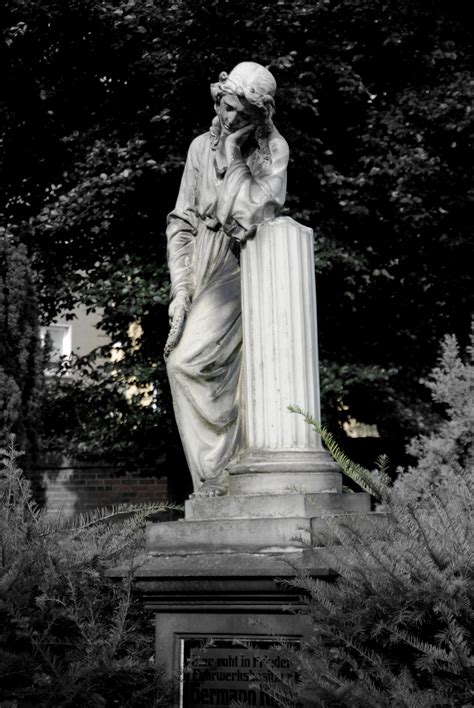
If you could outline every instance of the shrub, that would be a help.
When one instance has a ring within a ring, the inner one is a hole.
[[[143,540],[143,521],[149,513],[163,510],[164,504],[157,503],[138,507],[106,509],[68,521],[58,516],[50,518],[34,504],[29,485],[17,463],[19,454],[10,443],[0,470],[0,529],[1,549],[0,568],[0,702],[2,706],[152,706],[167,705],[167,688],[153,662],[153,632],[132,593],[132,573],[119,585],[104,576],[104,569],[135,556]]]
[[[438,364],[424,384],[430,389],[434,403],[444,414],[444,419],[434,432],[416,437],[408,447],[408,453],[416,459],[416,464],[401,476],[395,487],[402,494],[412,493],[423,495],[424,491],[439,487],[440,484],[448,484],[448,479],[456,469],[472,470],[474,460],[473,439],[474,403],[473,393],[474,387],[474,341],[467,350],[466,362],[461,356],[455,336],[447,336],[443,343]]]

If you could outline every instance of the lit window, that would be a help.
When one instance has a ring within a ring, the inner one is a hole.
[[[41,338],[44,343],[47,334],[51,342],[50,363],[59,363],[61,358],[70,356],[72,349],[72,330],[71,326],[54,324],[47,327],[43,327],[41,331]]]

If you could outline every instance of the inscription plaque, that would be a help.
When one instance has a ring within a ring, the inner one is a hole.
[[[297,674],[282,650],[275,647],[275,639],[251,636],[243,637],[210,638],[193,636],[188,638],[181,638],[181,663],[182,675],[180,708],[198,708],[209,706],[216,708],[226,708],[234,706],[276,706],[280,705],[264,690],[267,686],[287,685],[297,680]],[[300,638],[288,637],[282,639],[287,646],[299,647]],[[303,708],[304,704],[296,702],[291,704],[292,708]]]

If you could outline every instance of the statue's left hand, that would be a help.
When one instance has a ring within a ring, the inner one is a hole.
[[[169,307],[170,326],[170,332],[165,346],[164,357],[166,360],[179,342],[183,332],[187,314],[191,303],[191,299],[187,291],[181,290],[176,295]]]
[[[171,352],[175,349],[179,342],[183,333],[185,324],[187,311],[185,309],[183,305],[179,305],[175,311],[167,341],[165,345],[164,354],[165,361],[170,356]]]
[[[186,313],[189,309],[191,301],[191,298],[187,290],[180,289],[176,294],[169,306],[169,321],[171,326],[172,324],[176,310],[184,306]]]

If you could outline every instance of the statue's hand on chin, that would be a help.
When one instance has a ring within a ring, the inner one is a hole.
[[[241,157],[241,148],[247,139],[255,129],[254,125],[251,123],[236,131],[227,135],[225,140],[224,147],[226,159],[229,165],[233,159]]]

